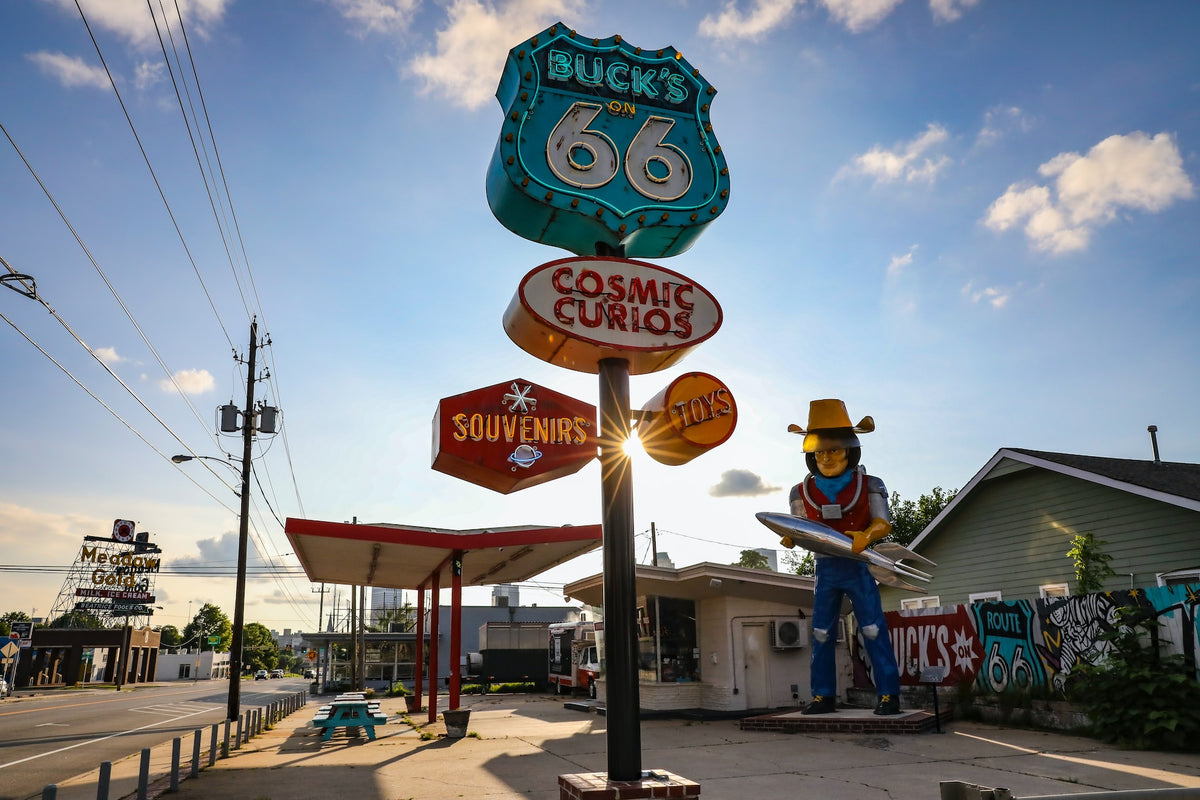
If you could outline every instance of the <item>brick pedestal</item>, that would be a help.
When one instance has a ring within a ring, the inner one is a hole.
[[[558,779],[560,800],[624,800],[646,798],[698,798],[701,790],[698,783],[662,770],[644,770],[642,779],[634,781],[609,781],[606,773],[588,773],[560,775]]]

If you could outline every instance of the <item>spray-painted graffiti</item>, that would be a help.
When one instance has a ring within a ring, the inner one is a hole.
[[[916,685],[924,668],[941,666],[948,669],[942,685],[955,685],[970,679],[988,692],[1040,689],[1061,693],[1072,668],[1079,663],[1097,663],[1109,647],[1103,636],[1118,627],[1122,609],[1137,610],[1160,623],[1152,635],[1151,646],[1158,646],[1163,653],[1181,654],[1199,681],[1196,656],[1200,651],[1200,621],[1196,618],[1200,602],[1200,585],[1161,587],[1038,600],[999,601],[886,614],[903,684]]]
[[[1108,643],[1101,637],[1118,629],[1120,598],[1112,593],[1100,593],[1076,597],[1045,599],[1037,602],[1037,619],[1040,629],[1040,642],[1035,646],[1054,689],[1061,692],[1073,667],[1080,663],[1096,664],[1108,650]]]

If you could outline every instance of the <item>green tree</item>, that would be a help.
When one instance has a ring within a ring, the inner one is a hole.
[[[10,611],[0,616],[0,635],[7,636],[11,631],[11,622],[27,622],[31,619],[29,615],[22,611]]]
[[[931,490],[930,494],[922,494],[918,500],[903,500],[897,492],[892,492],[889,504],[892,526],[892,530],[887,539],[907,547],[954,498],[958,492],[957,488],[948,491],[939,486]]]
[[[1072,547],[1066,554],[1073,559],[1078,594],[1088,594],[1103,591],[1104,582],[1117,573],[1110,567],[1111,556],[1102,551],[1107,541],[1095,539],[1092,533],[1074,535],[1071,541]]]
[[[784,555],[784,562],[788,569],[793,573],[800,576],[815,577],[815,557],[812,552],[805,550],[788,550]]]
[[[101,629],[105,627],[102,620],[96,615],[88,611],[76,609],[65,613],[49,623],[46,627],[53,628],[82,629]]]
[[[232,625],[229,619],[219,607],[210,603],[204,605],[197,613],[193,619],[183,630],[183,644],[189,647],[199,646],[200,650],[213,650],[219,652],[227,652],[230,648],[232,636]],[[208,636],[220,636],[219,642],[215,647],[207,644]]]
[[[176,626],[167,624],[160,629],[160,646],[168,648],[175,648],[179,647],[184,638]]]
[[[770,564],[767,556],[752,549],[741,550],[739,561],[734,563],[735,566],[755,569],[770,570]]]
[[[253,672],[262,669],[272,670],[279,664],[279,654],[278,649],[269,629],[260,623],[254,622],[245,625],[243,632],[243,671]]]

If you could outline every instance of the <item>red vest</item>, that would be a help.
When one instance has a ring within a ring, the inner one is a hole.
[[[852,479],[842,491],[831,501],[817,488],[814,477],[810,474],[801,485],[799,493],[805,508],[805,515],[810,519],[823,522],[838,531],[844,533],[851,530],[862,531],[871,523],[871,517],[867,487],[867,477],[861,468],[856,468]],[[823,515],[823,506],[827,507]]]

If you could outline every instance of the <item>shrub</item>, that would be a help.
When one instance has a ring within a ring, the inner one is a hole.
[[[1135,749],[1200,749],[1200,683],[1181,655],[1161,655],[1156,646],[1158,621],[1139,609],[1121,609],[1116,630],[1099,637],[1110,644],[1110,649],[1097,664],[1079,664],[1072,668],[1066,686],[1068,699],[1082,707],[1091,719],[1094,735],[1104,741]]]

